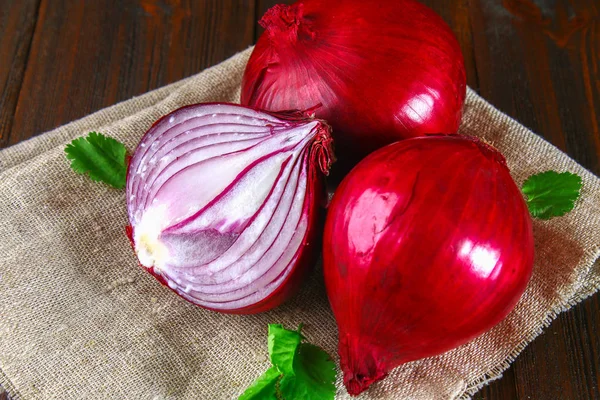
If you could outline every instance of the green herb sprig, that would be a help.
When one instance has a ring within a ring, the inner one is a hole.
[[[125,187],[127,167],[126,156],[127,152],[125,146],[117,140],[96,132],[90,132],[87,137],[81,137],[74,140],[66,146],[65,151],[67,159],[71,160],[71,167],[75,172],[88,175],[94,181],[101,181],[115,188],[120,189]]]
[[[582,180],[580,176],[567,172],[559,173],[555,171],[546,171],[529,177],[523,184],[522,191],[526,197],[526,201],[530,212],[532,216],[539,219],[546,220],[556,217],[562,216],[573,210],[576,202],[579,197],[582,186]]]
[[[268,328],[268,348],[272,366],[249,387],[238,400],[333,400],[336,392],[335,382],[336,376],[335,364],[327,353],[317,346],[305,342],[305,337],[300,333],[302,325],[295,331],[288,330],[279,324],[270,324]]]

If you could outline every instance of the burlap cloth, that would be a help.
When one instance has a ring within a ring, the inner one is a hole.
[[[126,221],[124,191],[113,189],[71,172],[63,152],[65,143],[94,129],[125,142],[130,151],[155,119],[185,104],[209,101],[238,101],[242,73],[250,50],[195,76],[119,104],[0,152],[0,369],[0,382],[15,399],[233,399],[268,367],[266,337],[268,323],[281,323],[291,328],[303,321],[305,335],[334,356],[338,332],[329,308],[319,267],[296,298],[272,312],[251,316],[220,315],[188,304],[139,268],[124,233]],[[548,143],[504,115],[469,90],[461,132],[486,138],[505,154],[517,184],[531,174],[550,169],[575,172],[583,177],[583,192],[574,212],[547,222],[535,221],[536,260],[533,278],[523,298],[507,319],[493,330],[462,347],[438,357],[414,362],[399,368],[361,398],[370,399],[464,399],[491,380],[499,377],[518,353],[546,327],[555,316],[596,291],[600,285],[600,180]],[[337,398],[348,399],[339,376]]]

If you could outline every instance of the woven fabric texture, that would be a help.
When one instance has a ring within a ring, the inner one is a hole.
[[[329,307],[319,265],[296,297],[274,311],[252,316],[223,315],[188,304],[139,268],[123,229],[127,223],[124,193],[71,172],[64,154],[65,143],[92,130],[115,137],[132,150],[146,129],[158,118],[184,105],[201,102],[238,101],[242,74],[251,48],[220,64],[184,80],[114,106],[0,152],[0,372],[0,382],[15,399],[234,399],[267,368],[267,323],[281,323],[290,328],[304,322],[304,335],[334,356],[338,333]],[[499,377],[516,355],[546,327],[556,315],[598,290],[600,283],[600,180],[557,149],[487,103],[469,89],[461,133],[481,137],[502,151],[519,186],[530,174],[550,169],[578,173],[583,179],[583,193],[573,213],[547,221],[535,221],[536,259],[533,277],[521,301],[507,319],[487,333],[465,345],[440,356],[403,365],[365,394],[362,399],[466,399],[486,382]],[[349,400],[339,376],[337,398]]]

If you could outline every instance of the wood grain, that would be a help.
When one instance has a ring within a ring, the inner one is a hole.
[[[255,41],[257,40],[264,30],[259,23],[260,18],[263,16],[268,9],[277,4],[291,4],[295,1],[291,0],[284,0],[280,1],[274,0],[257,0],[256,12],[255,27]]]
[[[0,0],[0,148],[23,140],[102,108],[196,73],[251,45],[262,31],[257,21],[268,8],[283,1],[265,0],[97,0],[91,1],[63,0]],[[543,136],[595,173],[600,175],[600,75],[598,69],[600,50],[600,2],[594,0],[423,0],[447,21],[457,35],[465,58],[469,85],[497,107]],[[544,333],[525,349],[502,378],[481,390],[474,398],[492,400],[600,399],[600,297],[596,295],[559,317]]]
[[[5,142],[12,144],[105,107],[191,75],[228,57],[252,44],[254,31],[254,3],[243,0],[216,0],[212,1],[156,0],[125,1],[113,0],[78,1],[68,0],[42,0],[27,66],[16,108],[13,125]]]
[[[7,146],[9,134],[12,130],[13,121],[25,70],[35,27],[40,0],[26,0],[22,1],[14,1],[2,4],[0,14],[0,61],[0,107],[0,148]]]
[[[598,26],[598,4],[596,0],[565,0],[551,1],[513,0],[472,0],[470,10],[475,59],[481,95],[497,107],[547,139],[596,174],[600,172],[598,143],[600,139],[596,118],[600,113],[600,96],[597,64],[600,53],[600,32]],[[481,391],[475,399],[600,399],[598,366],[600,359],[598,336],[599,326],[598,312],[600,305],[599,296],[595,296],[559,317],[542,335],[526,348],[502,379]]]

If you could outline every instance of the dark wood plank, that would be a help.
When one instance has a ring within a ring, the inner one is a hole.
[[[0,147],[11,144],[114,103],[193,74],[248,46],[261,31],[255,23],[268,8],[277,3],[293,1],[256,0],[256,8],[253,1],[100,0],[92,2],[60,0],[41,0],[36,26],[39,0],[9,2],[0,11],[0,56],[11,63],[0,64]],[[465,58],[469,84],[495,105],[545,137],[596,173],[600,173],[600,136],[597,119],[600,115],[600,84],[597,59],[600,52],[599,6],[596,0],[424,0],[450,24],[459,39]],[[600,351],[600,301],[597,295],[557,319],[545,333],[528,347],[503,377],[478,393],[475,399],[600,399],[598,390]]]
[[[17,104],[10,136],[3,144],[12,144],[78,118],[105,107],[196,73],[252,45],[254,32],[254,2],[243,0],[218,0],[206,1],[184,0],[98,0],[94,1],[42,0],[27,67]]]
[[[260,26],[259,22],[261,18],[267,10],[277,4],[290,4],[294,3],[294,0],[256,0],[256,7],[255,30],[255,42],[264,31],[264,29]]]
[[[469,15],[469,0],[456,0],[452,1],[442,0],[421,0],[422,3],[430,7],[436,12],[449,24],[456,36],[460,44],[465,62],[465,66],[467,74],[467,82],[470,87],[478,89],[478,80],[476,67],[472,33]]]
[[[600,395],[598,388],[598,337],[597,333],[599,305],[596,297],[576,307],[567,313],[560,316],[547,330],[544,335],[534,341],[517,360],[513,367],[516,371],[516,382],[520,399],[535,398],[545,399],[560,398],[578,400],[599,399]]]
[[[529,0],[471,0],[470,12],[480,93],[493,104],[546,138],[595,173],[599,173],[600,134],[597,119],[600,114],[600,84],[597,65],[600,52],[599,6],[596,0],[559,0],[555,1]],[[598,365],[600,358],[598,338],[600,301],[597,295],[558,318],[544,333],[524,350],[503,379],[482,390],[475,399],[600,399]]]
[[[0,109],[0,148],[7,145],[12,126],[15,110],[29,53],[37,16],[40,0],[24,0],[22,1],[11,1],[3,3],[0,7],[0,61]]]
[[[600,27],[598,23],[600,4],[595,0],[560,0],[556,1],[528,0],[503,0],[501,6],[497,0],[473,0],[471,10],[477,67],[482,95],[499,108],[542,135],[592,171],[599,173],[600,133],[597,119],[600,112],[600,83],[598,79],[598,57],[600,53]]]

